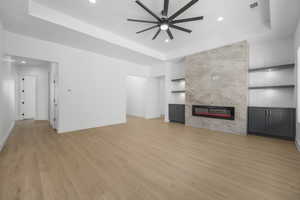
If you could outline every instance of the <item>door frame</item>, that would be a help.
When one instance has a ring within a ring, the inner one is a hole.
[[[52,62],[51,67],[49,74],[49,119],[50,125],[53,129],[58,130],[59,124],[59,64],[55,62]]]

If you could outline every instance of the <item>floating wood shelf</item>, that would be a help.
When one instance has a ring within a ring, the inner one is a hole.
[[[185,90],[178,90],[176,91],[172,91],[172,93],[185,93]]]
[[[248,88],[251,89],[274,89],[279,88],[277,89],[284,88],[295,88],[295,85],[275,85],[271,86],[252,86]]]
[[[179,78],[177,79],[170,80],[173,82],[184,81],[185,81],[185,78]]]
[[[250,69],[247,71],[251,72],[260,71],[275,70],[279,70],[293,68],[295,67],[295,64],[289,64],[285,65],[281,65],[275,66],[266,67],[256,68]]]

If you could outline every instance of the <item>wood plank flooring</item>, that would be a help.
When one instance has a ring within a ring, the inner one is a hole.
[[[147,120],[130,117],[127,124],[99,128],[59,135],[50,129],[48,123],[44,121],[26,121],[18,122],[4,149],[0,154],[0,200],[262,200],[300,200],[300,154],[296,149],[293,142],[255,136],[240,136],[205,130],[186,127],[182,125],[165,123],[161,120]]]

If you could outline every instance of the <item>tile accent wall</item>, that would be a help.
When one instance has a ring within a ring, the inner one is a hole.
[[[238,43],[207,51],[188,56],[185,61],[186,89],[186,125],[198,128],[203,128],[220,131],[245,135],[247,132],[247,116],[248,94],[248,79],[249,57],[249,47],[247,42],[243,41]],[[192,116],[192,105],[226,106],[231,107],[235,107],[235,120],[233,121],[218,119],[199,117]]]

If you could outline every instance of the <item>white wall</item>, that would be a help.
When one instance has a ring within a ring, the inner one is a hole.
[[[250,47],[249,51],[250,55],[250,68],[255,68],[272,66],[286,64],[290,64],[294,63],[294,58],[293,39],[291,38],[286,38],[288,39],[274,40],[266,41],[250,42]]]
[[[169,104],[185,104],[185,95],[184,93],[174,94],[173,95],[172,90],[180,90],[185,89],[185,85],[181,83],[176,83],[171,81],[172,79],[183,78],[185,77],[185,75],[184,60],[178,60],[180,61],[175,61],[166,63],[164,67],[164,69],[165,69],[163,73],[165,76],[165,121],[169,123]]]
[[[163,109],[161,104],[164,98],[161,98],[161,94],[165,95],[165,91],[161,92],[161,83],[162,78],[158,77],[146,77],[128,76],[126,81],[127,89],[126,91],[127,95],[127,114],[133,116],[142,117],[147,119],[158,118],[162,115],[162,110]]]
[[[250,42],[250,68],[257,68],[273,66],[279,65],[290,64],[294,63],[293,40],[290,38],[286,39],[255,42]],[[296,107],[295,94],[295,89],[261,89],[259,90],[249,90],[249,106],[274,107]],[[295,74],[294,69],[283,69],[285,70],[267,71],[253,72],[249,73],[249,86],[279,85],[284,84],[295,84],[294,74]]]
[[[175,62],[171,63],[171,67],[169,73],[170,79],[171,79],[170,82],[169,95],[170,93],[169,100],[169,104],[185,104],[185,94],[183,93],[171,93],[171,91],[176,90],[185,90],[185,81],[176,82],[172,82],[171,80],[174,79],[183,78],[185,77],[185,73],[184,60],[182,60]]]
[[[159,97],[160,111],[161,115],[165,115],[166,102],[165,87],[165,76],[161,76],[163,77],[159,77],[159,82],[160,86],[159,91]]]
[[[15,76],[14,67],[11,63],[3,61],[4,49],[4,45],[3,30],[1,22],[0,23],[0,77],[0,152],[2,149],[4,144],[14,125],[15,113],[15,82],[14,78]]]
[[[18,75],[18,77],[26,76],[27,75],[36,77],[36,116],[35,120],[49,120],[49,76],[50,68],[49,64],[45,62],[45,64],[40,66],[27,66],[17,65],[16,67],[16,71]],[[16,110],[18,118],[16,119],[20,119],[19,110],[20,109],[19,98],[17,100],[17,110]],[[20,92],[18,89],[16,92],[16,97],[19,97]],[[20,82],[18,81],[16,82],[17,88],[20,88]]]
[[[146,100],[145,93],[147,85],[147,78],[143,77],[132,76],[128,76],[126,82],[127,89],[126,93],[127,97],[127,108],[126,110],[128,115],[140,117],[145,117],[145,108]]]
[[[173,90],[184,90],[185,88],[185,83],[183,82],[173,82],[170,80],[180,78],[186,77],[185,76],[184,59],[180,59],[182,60],[178,60],[170,62],[165,62],[164,64],[155,66],[151,68],[151,75],[157,77],[163,77],[164,81],[164,102],[165,102],[163,107],[165,119],[165,123],[169,121],[168,113],[169,111],[168,110],[169,104],[185,104],[185,94],[181,93],[182,94],[174,94],[170,92]]]
[[[20,35],[6,32],[5,47],[8,54],[13,55],[55,62],[59,63],[59,102],[60,106],[59,113],[59,122],[58,133],[89,128],[122,123],[126,123],[126,78],[128,74],[138,69],[137,74],[145,74],[149,73],[149,67],[145,66],[141,66],[131,63],[82,50],[72,48],[50,42],[43,41]]]
[[[145,118],[148,119],[159,118],[161,115],[160,96],[159,98],[160,92],[160,79],[157,77],[150,77],[146,79],[148,80],[147,81],[145,93],[146,100],[145,107],[146,108],[145,113]]]
[[[249,106],[273,107],[291,107],[296,108],[295,95],[295,91],[292,87],[291,89],[269,89],[249,90]],[[294,69],[285,69],[283,70],[265,71],[261,71],[253,72],[249,73],[249,85],[252,86],[275,85],[287,85],[291,84],[291,85],[295,84]]]
[[[300,92],[300,55],[300,19],[298,25],[296,32],[295,31],[294,44],[294,49],[295,61],[297,68],[297,73],[295,73],[297,77],[297,126],[296,131],[297,133],[296,140],[298,147],[299,152],[300,150],[300,96],[299,98]]]

